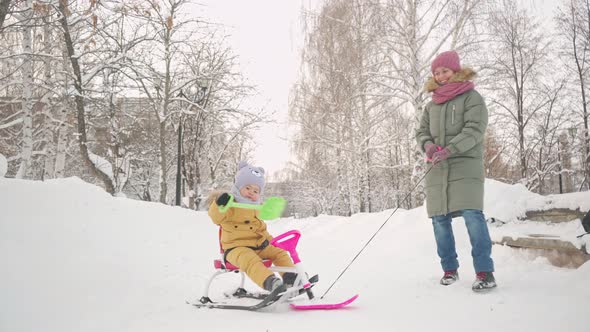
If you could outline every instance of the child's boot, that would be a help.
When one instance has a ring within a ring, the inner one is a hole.
[[[267,277],[263,283],[264,289],[270,292],[283,285],[283,284],[282,280],[274,275],[269,275],[271,276]]]
[[[297,277],[297,273],[291,272],[285,272],[283,275],[283,282],[287,288],[292,287],[294,284]]]

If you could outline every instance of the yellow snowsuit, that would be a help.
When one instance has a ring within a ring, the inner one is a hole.
[[[258,218],[258,211],[249,209],[231,207],[224,213],[220,213],[219,208],[215,201],[217,197],[214,193],[209,199],[210,203],[208,213],[214,223],[218,225],[222,228],[221,245],[225,253],[225,257],[228,262],[238,267],[253,281],[263,289],[263,282],[274,273],[264,266],[263,259],[270,259],[275,266],[292,267],[294,265],[287,251],[273,246],[269,244],[273,237],[268,233],[266,224]]]

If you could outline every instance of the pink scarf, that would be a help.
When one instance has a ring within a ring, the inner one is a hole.
[[[455,97],[473,89],[474,89],[474,83],[470,81],[464,81],[462,82],[456,82],[448,83],[437,88],[433,92],[433,96],[432,98],[435,104],[442,104],[454,98]]]

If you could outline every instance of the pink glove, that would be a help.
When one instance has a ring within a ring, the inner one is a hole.
[[[424,146],[427,160],[431,160],[435,152],[440,151],[442,148],[439,146],[435,144],[429,142]]]
[[[438,151],[433,154],[432,161],[433,164],[436,164],[445,160],[451,155],[451,151],[447,148],[445,148],[440,151]]]

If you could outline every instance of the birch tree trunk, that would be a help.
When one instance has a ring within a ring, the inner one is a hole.
[[[27,0],[24,17],[26,22],[23,28],[23,60],[22,69],[23,73],[22,102],[23,119],[22,132],[22,143],[20,165],[15,177],[21,179],[27,176],[31,162],[33,150],[33,134],[32,123],[34,102],[33,99],[33,81],[34,69],[32,39],[32,22],[33,15],[32,4],[32,0]]]
[[[53,178],[55,174],[55,168],[56,144],[54,140],[54,132],[57,127],[54,120],[54,112],[55,108],[53,104],[54,98],[51,98],[54,93],[47,93],[44,98],[45,102],[42,103],[44,108],[44,121],[43,128],[45,140],[45,147],[43,173],[43,179],[49,178]],[[44,85],[45,84],[52,86],[57,85],[56,82],[51,82],[52,78],[52,71],[51,66],[52,62],[51,57],[47,56],[43,58]],[[43,28],[43,48],[45,53],[52,54],[52,48],[51,28],[49,24],[45,24]]]
[[[69,140],[69,128],[67,122],[67,115],[69,107],[67,92],[68,90],[68,77],[64,74],[69,72],[68,67],[68,56],[67,51],[64,47],[62,50],[62,57],[60,63],[61,70],[57,72],[58,81],[62,86],[62,90],[63,92],[61,96],[57,107],[58,109],[56,113],[56,136],[55,161],[53,178],[62,178],[65,176],[66,156],[66,151]]]
[[[62,103],[57,113],[57,134],[55,154],[55,164],[53,170],[54,172],[52,178],[62,178],[65,176],[66,154],[66,149],[69,141],[68,136],[68,127],[66,122],[66,118],[67,110]]]
[[[171,26],[166,25],[164,41],[164,59],[165,63],[164,84],[163,100],[161,100],[161,108],[158,117],[160,121],[159,124],[159,165],[160,169],[159,178],[159,186],[160,190],[159,199],[160,203],[166,203],[168,190],[167,189],[168,169],[166,136],[167,132],[167,119],[170,96],[171,82],[170,74],[172,55],[170,50],[171,38]]]

